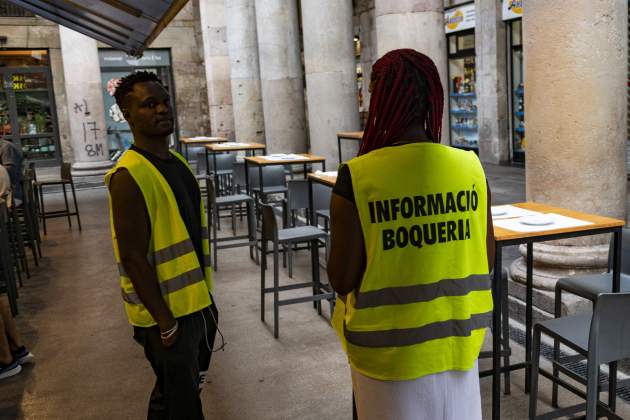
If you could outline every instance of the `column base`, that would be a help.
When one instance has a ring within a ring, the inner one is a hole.
[[[100,176],[104,175],[113,167],[115,163],[111,161],[107,160],[106,161],[86,162],[76,162],[72,164],[71,172],[73,177]]]

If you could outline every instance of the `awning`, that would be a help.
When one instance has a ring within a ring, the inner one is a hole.
[[[39,0],[9,0],[10,2],[29,10],[38,15],[93,38],[113,47],[124,51],[133,56],[140,56],[145,48],[153,41],[189,0]]]

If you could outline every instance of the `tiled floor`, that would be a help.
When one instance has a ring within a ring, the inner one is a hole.
[[[25,340],[35,354],[38,362],[18,376],[0,384],[0,419],[137,419],[145,417],[147,400],[152,384],[152,372],[139,346],[133,342],[123,311],[111,246],[106,192],[103,188],[78,192],[84,232],[69,231],[64,219],[52,220],[43,249],[44,259],[21,290],[19,325]],[[259,309],[259,267],[251,261],[245,248],[220,251],[221,270],[215,276],[216,298],[220,311],[220,326],[227,344],[225,350],[215,354],[209,374],[209,382],[202,395],[206,419],[351,419],[351,388],[348,367],[335,335],[326,318],[318,316],[309,303],[280,308],[280,340],[273,339],[269,322],[261,324]],[[523,170],[516,168],[488,167],[488,175],[496,204],[524,200]],[[513,374],[512,396],[502,396],[504,419],[526,419],[527,396],[523,392],[523,376],[520,372]],[[309,259],[304,251],[297,258],[294,280],[286,279],[286,272],[281,270],[283,283],[307,278]],[[484,411],[488,416],[490,404],[490,378],[482,379]],[[548,382],[541,379],[541,399],[548,400],[549,391]],[[515,345],[515,358],[522,358],[522,350]],[[51,195],[46,199],[59,202],[60,195]],[[488,360],[481,361],[482,368],[489,367]],[[569,401],[567,393],[563,393],[563,404]],[[627,414],[628,408],[620,401],[621,409]],[[549,409],[543,402],[542,411]],[[323,314],[328,317],[328,306]]]

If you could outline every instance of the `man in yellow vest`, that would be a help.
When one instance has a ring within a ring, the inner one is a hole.
[[[149,403],[148,419],[204,419],[199,395],[209,363],[217,327],[218,314],[211,295],[212,287],[207,221],[198,185],[193,173],[181,155],[169,150],[168,139],[175,127],[168,93],[157,77],[149,72],[138,72],[121,79],[114,95],[133,133],[135,143],[120,159],[115,168],[106,175],[105,180],[109,188],[112,236],[116,260],[119,267],[121,292],[129,322],[134,326],[134,339],[141,344],[157,378]]]
[[[475,154],[439,144],[443,109],[443,90],[436,67],[428,57],[414,50],[396,50],[385,55],[373,67],[369,117],[358,157],[341,166],[331,202],[332,247],[328,268],[330,281],[339,295],[332,321],[350,362],[358,419],[435,420],[482,420],[477,359],[493,312],[489,268],[494,258],[494,244],[489,191],[481,164]]]

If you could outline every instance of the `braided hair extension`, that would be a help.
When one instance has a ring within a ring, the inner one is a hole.
[[[441,138],[442,119],[444,103],[443,89],[436,66],[430,58],[412,49],[391,50],[374,64],[372,72],[373,87],[366,129],[360,146],[359,155],[390,145],[399,139],[413,123],[422,122],[426,133],[433,142],[439,142]]]

